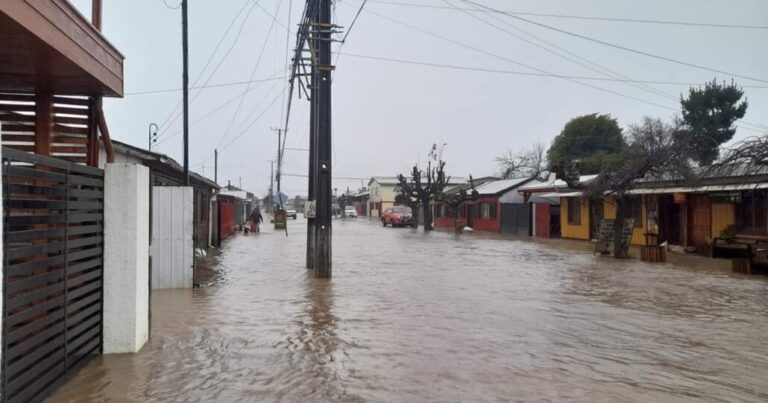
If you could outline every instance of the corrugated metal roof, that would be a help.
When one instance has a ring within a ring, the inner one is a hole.
[[[515,188],[531,180],[531,178],[515,178],[513,179],[507,179],[487,182],[482,185],[475,187],[479,194],[484,195],[498,194]]]
[[[568,186],[566,182],[560,179],[556,179],[553,177],[548,181],[544,181],[536,180],[524,185],[519,187],[518,190],[522,192],[530,192],[538,190],[555,189],[566,189]],[[586,184],[598,177],[598,175],[582,175],[579,179],[579,183]]]
[[[369,187],[374,181],[382,185],[395,185],[399,184],[398,178],[394,177],[374,176],[369,181]],[[448,184],[452,185],[466,183],[468,179],[460,177],[448,177]],[[410,177],[406,177],[407,179]],[[425,183],[426,181],[423,179]]]
[[[754,183],[752,184],[715,185],[711,186],[687,187],[670,187],[648,188],[644,188],[632,189],[626,192],[628,194],[655,194],[678,193],[718,192],[725,191],[765,189],[768,188],[768,183]]]

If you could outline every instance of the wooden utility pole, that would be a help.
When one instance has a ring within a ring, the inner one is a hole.
[[[217,185],[218,183],[218,179],[217,181],[218,175],[218,151],[216,148],[214,151],[214,181]]]
[[[332,33],[333,29],[331,12],[332,6],[332,0],[318,0],[318,18],[312,29],[316,38],[317,56],[315,64],[316,70],[314,76],[317,80],[316,88],[317,109],[316,118],[317,125],[316,168],[315,174],[316,184],[316,206],[315,231],[316,235],[314,277],[319,278],[330,278],[332,274],[332,174],[331,160],[332,156],[331,96],[332,64],[331,51]]]
[[[308,41],[310,53],[310,84],[309,86],[310,98],[309,152],[308,193],[308,202],[312,202],[316,203],[316,187],[317,143],[317,107],[318,103],[317,96],[317,84],[318,86],[317,70],[315,64],[317,53],[317,45],[318,41],[314,40],[313,27],[318,23],[318,16],[316,11],[311,16],[309,23],[310,35],[311,39]],[[306,268],[314,270],[316,253],[315,248],[316,244],[315,217],[307,217],[307,243]],[[317,8],[308,6],[308,10],[315,10]]]
[[[182,41],[183,63],[183,160],[184,180],[185,186],[190,186],[189,163],[189,105],[188,82],[188,72],[189,68],[188,57],[188,21],[187,0],[181,0],[182,16]]]

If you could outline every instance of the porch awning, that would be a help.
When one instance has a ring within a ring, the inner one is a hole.
[[[90,95],[123,96],[123,55],[104,38],[99,31],[66,0],[1,0],[0,5],[0,86],[0,91],[34,93],[42,87],[57,95]]]
[[[768,189],[768,183],[754,183],[750,184],[717,185],[710,186],[690,187],[677,187],[657,188],[635,189],[627,191],[627,194],[661,194],[684,193],[698,193],[715,192],[762,189]]]
[[[576,197],[583,196],[583,192],[579,192],[578,191],[574,192],[554,192],[538,195],[536,196],[544,198],[563,197]]]

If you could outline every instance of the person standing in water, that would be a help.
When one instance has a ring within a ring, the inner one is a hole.
[[[252,230],[255,232],[260,232],[259,227],[260,223],[263,221],[263,217],[258,207],[256,207],[252,212],[250,218],[251,221],[254,227]]]

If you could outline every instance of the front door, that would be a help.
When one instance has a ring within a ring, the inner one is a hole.
[[[675,245],[682,245],[682,210],[681,205],[674,203],[673,196],[669,195],[660,195],[658,198],[658,213],[659,235],[659,241]]]
[[[695,246],[698,251],[702,251],[706,245],[708,240],[711,236],[711,210],[709,196],[705,194],[698,194],[694,195],[690,195],[687,199],[689,215],[688,219],[689,223],[689,245]]]

